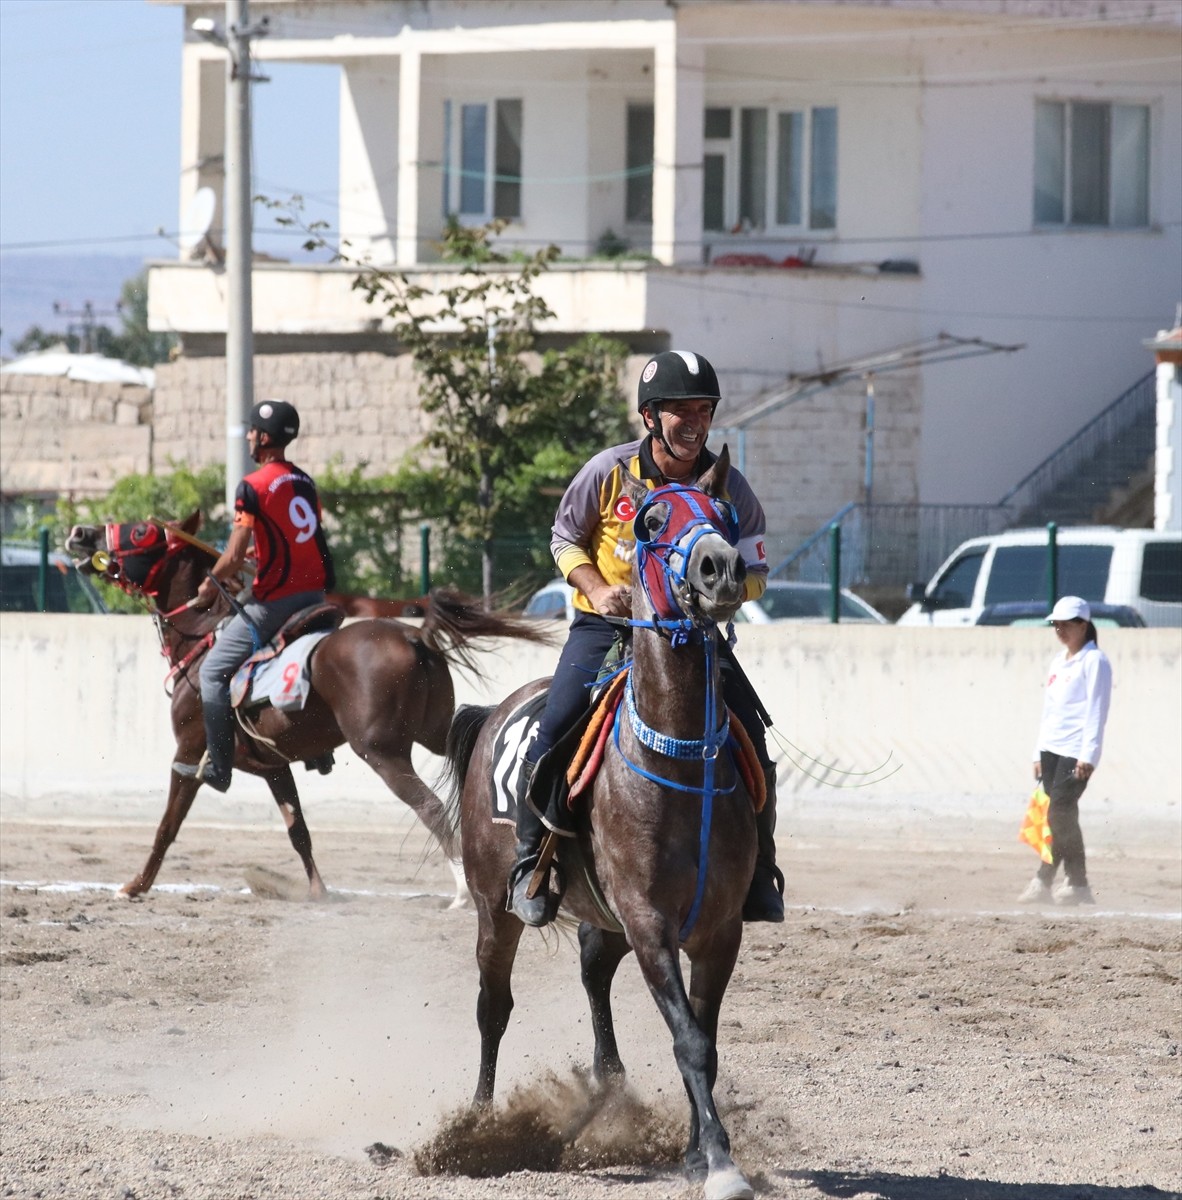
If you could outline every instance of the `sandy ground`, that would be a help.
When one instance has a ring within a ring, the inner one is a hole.
[[[527,935],[515,978],[518,1005],[502,1049],[496,1150],[504,1175],[424,1174],[436,1163],[472,1168],[459,1118],[476,1078],[474,916],[447,910],[447,867],[411,824],[365,829],[315,829],[318,862],[334,897],[320,906],[266,895],[258,868],[295,880],[299,869],[277,819],[245,828],[190,823],[163,868],[160,888],[138,902],[114,894],[145,857],[149,826],[0,823],[2,966],[0,973],[0,1196],[205,1200],[503,1197],[701,1197],[678,1167],[687,1114],[668,1034],[629,959],[618,976],[615,1010],[633,1095],[599,1115],[555,1163],[545,1153],[588,1103],[581,1079],[592,1049],[573,939],[567,934]],[[1013,902],[1036,862],[1021,845],[983,855],[936,853],[889,840],[860,844],[781,838],[792,906],[784,926],[749,926],[722,1018],[718,1097],[739,1161],[762,1196],[880,1200],[1126,1200],[1182,1194],[1182,921],[1182,856],[1177,845],[1144,845],[1091,859],[1097,909],[1022,911]]]

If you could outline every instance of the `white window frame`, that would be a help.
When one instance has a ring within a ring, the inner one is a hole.
[[[463,225],[478,226],[493,220],[495,215],[497,172],[497,105],[507,103],[518,103],[524,121],[524,101],[519,97],[461,97],[444,99],[442,206],[444,217],[453,217]],[[465,110],[480,110],[484,113],[483,177],[480,182],[481,200],[479,210],[461,211],[465,184],[472,182],[464,174],[463,159]],[[505,218],[512,223],[521,223],[523,173],[518,172],[518,212]],[[518,150],[521,155],[523,137],[519,136]]]
[[[816,102],[797,104],[754,105],[742,103],[710,102],[705,109],[729,109],[731,117],[729,138],[704,138],[703,155],[720,155],[724,161],[723,230],[705,229],[706,233],[759,233],[780,235],[791,234],[813,238],[836,236],[840,186],[840,178],[836,179],[834,199],[835,216],[834,225],[813,226],[812,197],[814,114],[819,110],[840,111],[836,103]],[[762,225],[741,226],[740,203],[741,144],[744,109],[761,109],[766,115],[766,162],[764,174],[764,221]],[[777,220],[781,117],[799,116],[802,135],[799,178],[800,220],[793,223],[781,223]],[[838,115],[838,140],[840,136],[840,120]]]
[[[1032,184],[1032,221],[1035,229],[1110,230],[1134,230],[1151,228],[1153,221],[1153,153],[1154,119],[1153,106],[1148,102],[1116,99],[1086,99],[1062,96],[1043,96],[1035,99],[1034,174]],[[1074,138],[1077,106],[1102,107],[1107,110],[1108,126],[1107,150],[1108,160],[1104,165],[1107,177],[1106,213],[1103,221],[1079,220],[1073,210],[1074,192],[1073,186]],[[1142,168],[1143,210],[1141,218],[1133,221],[1118,220],[1121,203],[1120,188],[1129,181],[1125,173],[1116,169],[1117,146],[1113,134],[1113,113],[1120,108],[1144,113],[1145,126]],[[1040,117],[1054,107],[1062,110],[1062,127],[1059,151],[1061,177],[1059,184],[1062,217],[1039,216],[1039,187],[1045,160],[1041,157],[1042,147],[1039,135]]]

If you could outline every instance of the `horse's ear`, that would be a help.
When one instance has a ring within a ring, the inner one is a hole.
[[[710,468],[698,479],[698,486],[708,495],[714,497],[724,495],[726,483],[730,468],[729,447],[724,444],[717,458]]]
[[[639,509],[648,497],[648,489],[642,481],[633,476],[625,463],[620,459],[621,477],[624,489],[635,507]]]
[[[202,516],[201,512],[198,508],[187,518],[181,523],[180,527],[184,532],[195,535],[202,525]]]

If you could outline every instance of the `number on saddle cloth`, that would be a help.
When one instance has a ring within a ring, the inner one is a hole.
[[[269,704],[282,711],[297,711],[304,708],[311,693],[310,662],[312,652],[321,640],[338,629],[344,618],[344,611],[335,605],[318,604],[295,613],[286,621],[271,641],[246,660],[231,679],[231,703],[233,707],[252,708]]]
[[[490,780],[489,793],[492,803],[491,819],[495,823],[515,824],[519,805],[524,802],[526,779],[524,755],[535,734],[549,691],[544,691],[523,702],[506,719],[497,734],[490,758]]]

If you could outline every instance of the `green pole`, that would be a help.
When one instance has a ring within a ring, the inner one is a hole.
[[[840,605],[841,571],[841,531],[839,523],[835,522],[830,526],[830,623],[839,623]]]
[[[431,584],[430,561],[430,525],[426,522],[421,522],[420,527],[420,577],[421,595],[425,596],[430,592]]]
[[[43,613],[47,611],[49,548],[49,528],[42,527],[38,534],[39,549],[37,595],[38,611]]]
[[[1049,607],[1053,608],[1059,596],[1058,591],[1058,563],[1057,524],[1052,521],[1047,524],[1048,543],[1047,541],[1048,554],[1047,573],[1049,600]]]

